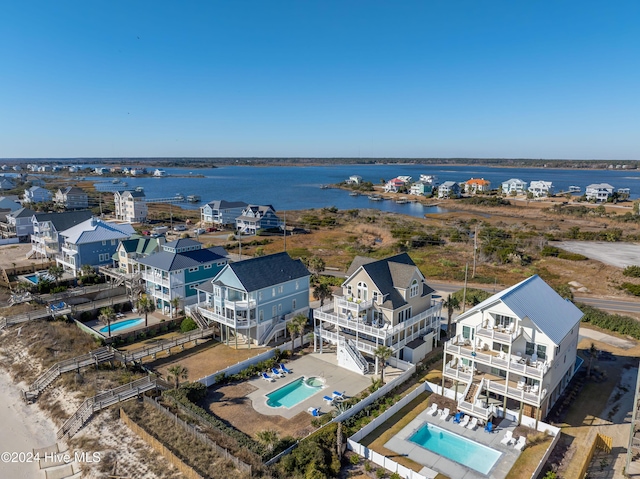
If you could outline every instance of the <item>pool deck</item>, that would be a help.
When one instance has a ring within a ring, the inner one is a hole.
[[[253,379],[248,382],[257,389],[247,396],[251,401],[254,409],[261,414],[272,416],[278,415],[290,419],[309,408],[320,408],[321,414],[325,414],[335,408],[323,401],[323,395],[331,396],[333,391],[343,392],[347,398],[359,393],[371,384],[371,375],[363,376],[347,370],[338,366],[335,354],[326,353],[322,354],[316,353],[312,353],[302,356],[296,355],[294,359],[284,364],[293,372],[285,377],[278,377],[272,383],[260,378]],[[324,381],[326,386],[313,395],[290,408],[283,407],[275,408],[267,406],[267,394],[303,376],[308,377],[317,377]]]
[[[474,430],[464,428],[453,422],[453,415],[443,421],[423,411],[394,437],[383,446],[426,467],[419,472],[428,477],[435,477],[438,472],[451,478],[462,479],[504,479],[521,453],[512,446],[506,446],[500,443],[504,436],[505,431],[509,430],[513,432],[517,424],[503,419],[493,433],[486,433],[483,426],[479,426]],[[487,476],[483,474],[421,447],[408,440],[424,423],[429,423],[494,449],[502,454]]]
[[[116,337],[122,335],[127,335],[135,331],[145,328],[144,318],[144,314],[130,312],[120,313],[111,323],[112,327],[116,323],[139,318],[143,320],[140,324],[111,332],[111,337]],[[97,319],[86,322],[85,325],[89,327],[104,337],[108,337],[108,332],[101,332],[100,329],[106,326],[106,323],[101,322]],[[156,315],[153,313],[148,313],[148,325],[151,326],[155,324],[159,324],[164,318]]]

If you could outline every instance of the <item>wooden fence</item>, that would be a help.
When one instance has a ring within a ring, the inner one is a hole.
[[[121,407],[120,410],[120,418],[130,429],[164,457],[172,464],[188,479],[205,479],[200,475],[192,468],[185,463],[153,436],[148,433],[127,415]]]
[[[220,446],[212,440],[206,435],[196,430],[195,427],[179,418],[178,416],[159,404],[154,400],[144,395],[143,401],[165,416],[175,424],[180,426],[201,442],[212,448],[219,456],[224,458],[233,462],[237,468],[249,473],[251,475],[252,466],[243,462],[232,454],[226,449]]]
[[[584,461],[580,473],[577,477],[579,479],[583,479],[587,473],[587,471],[591,462],[596,449],[604,450],[608,454],[610,454],[612,450],[612,438],[599,433],[596,433],[591,442],[589,449],[589,451],[584,458]]]

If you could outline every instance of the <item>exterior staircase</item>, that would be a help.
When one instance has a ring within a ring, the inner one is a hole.
[[[353,340],[350,339],[345,342],[345,348],[347,352],[357,365],[363,374],[367,374],[369,371],[369,364],[364,357],[357,348]]]
[[[199,312],[197,307],[194,307],[190,309],[189,314],[190,316],[195,322],[201,330],[209,329],[209,325],[207,321]]]
[[[464,400],[465,401],[469,403],[473,403],[475,402],[475,398],[478,391],[478,386],[479,385],[472,383],[468,389],[465,397]]]
[[[57,433],[57,438],[65,440],[70,438],[83,427],[86,422],[92,417],[95,412],[108,407],[112,405],[135,397],[145,392],[159,387],[164,388],[165,384],[154,378],[147,376],[124,385],[110,390],[85,400],[78,409],[63,425]]]
[[[189,342],[209,337],[214,335],[214,328],[208,328],[203,330],[201,329],[195,330],[167,340],[158,342],[152,345],[125,352],[117,352],[115,359],[123,363],[133,363],[149,356],[153,356],[159,352],[165,351],[178,346],[182,346]]]
[[[41,375],[30,385],[29,389],[23,392],[23,399],[27,402],[32,402],[36,400],[42,392],[62,374],[71,371],[78,371],[80,368],[98,364],[116,359],[116,352],[109,347],[102,347],[83,355],[58,362]]]

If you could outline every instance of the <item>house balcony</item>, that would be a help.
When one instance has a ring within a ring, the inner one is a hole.
[[[468,340],[461,341],[457,337],[445,342],[445,353],[447,353],[493,367],[533,378],[542,379],[548,370],[551,368],[552,362],[542,361],[536,361],[535,365],[531,358],[523,354],[523,352],[515,352],[508,354],[490,350],[485,351],[474,348]]]
[[[237,329],[249,329],[257,325],[256,320],[244,318],[229,318],[223,315],[216,313],[207,302],[203,302],[192,305],[188,308],[197,308],[197,312],[199,313],[209,321],[211,321]]]
[[[63,254],[60,254],[56,256],[56,262],[60,264],[66,269],[76,270],[76,260],[74,256],[67,255]]]
[[[247,300],[237,301],[224,300],[222,304],[222,309],[227,308],[236,311],[247,311],[256,308],[256,301],[252,299]]]
[[[76,245],[73,245],[68,243],[64,243],[62,246],[62,250],[65,254],[70,255],[75,255],[78,253]]]
[[[161,299],[165,301],[169,302],[173,299],[172,298],[170,293],[166,293],[160,290],[153,290],[153,289],[148,291],[148,294],[157,299]],[[175,296],[173,297],[177,297],[179,296]]]
[[[165,287],[170,287],[170,281],[168,277],[161,274],[157,274],[152,272],[146,271],[142,271],[142,278],[147,282],[161,285]]]
[[[487,327],[477,327],[476,330],[476,335],[483,338],[486,338],[492,341],[496,341],[505,343],[510,344],[514,342],[517,338],[521,336],[523,332],[523,328],[519,327],[515,328],[515,331],[511,331],[509,328],[493,327],[495,328]]]
[[[337,296],[334,299],[335,310],[340,312],[344,309],[353,313],[353,316],[357,317],[360,313],[368,310],[372,307],[374,303],[373,299],[368,300],[364,301],[358,300],[350,300],[344,297]]]

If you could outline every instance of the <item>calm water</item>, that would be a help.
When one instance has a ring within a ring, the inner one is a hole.
[[[268,399],[267,401],[267,405],[274,408],[281,407],[290,408],[318,392],[322,389],[321,385],[315,386],[313,381],[309,381],[312,386],[305,384],[305,377],[296,380],[266,395]]]
[[[134,318],[110,324],[110,329],[112,333],[122,330],[127,329],[140,324],[144,322],[144,319],[140,318]],[[102,333],[108,333],[109,329],[109,325],[108,325],[98,330]]]
[[[632,199],[640,196],[640,170],[569,170],[557,169],[472,167],[466,166],[390,165],[334,165],[328,166],[291,167],[269,167],[235,166],[207,169],[164,168],[168,175],[205,175],[201,178],[176,177],[154,178],[127,178],[127,189],[143,186],[148,199],[170,197],[178,193],[185,195],[199,195],[203,202],[198,204],[180,203],[182,208],[199,208],[202,204],[216,199],[273,205],[276,210],[296,210],[334,206],[340,209],[365,208],[376,208],[383,211],[402,213],[420,217],[427,213],[442,212],[438,207],[424,207],[418,204],[399,205],[392,201],[371,202],[366,196],[352,197],[346,191],[337,189],[321,189],[320,185],[338,183],[353,175],[360,175],[364,180],[379,184],[382,178],[387,180],[397,176],[408,175],[417,180],[421,174],[437,175],[439,183],[450,180],[460,182],[475,177],[486,178],[495,187],[508,179],[516,177],[528,182],[535,180],[553,181],[555,191],[566,190],[572,185],[580,186],[583,192],[588,184],[606,182],[617,188],[630,187]]]

